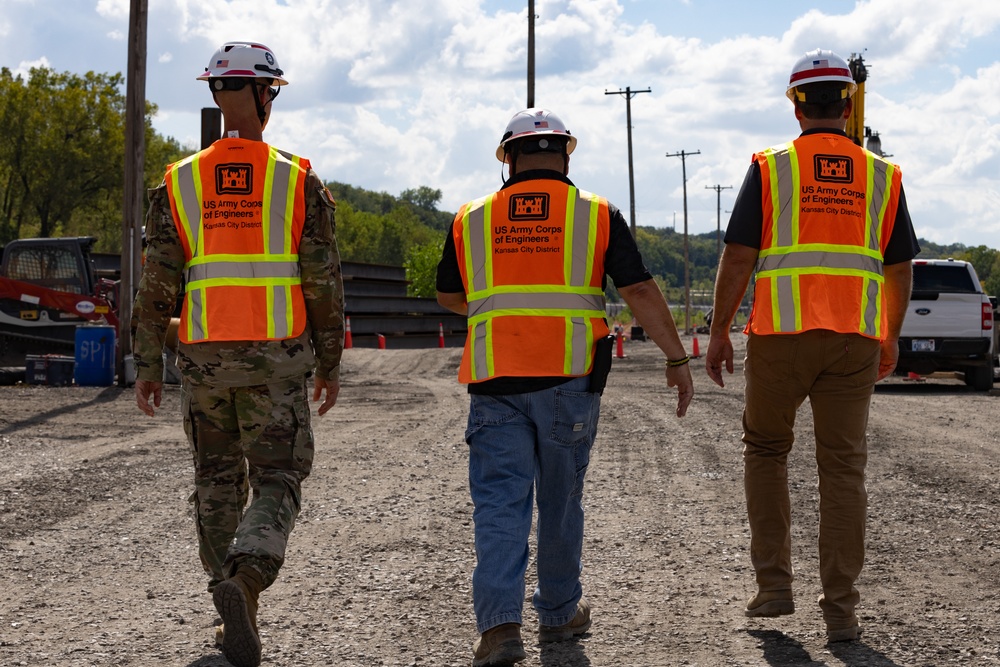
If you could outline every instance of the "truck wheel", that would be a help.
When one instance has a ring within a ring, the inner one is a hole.
[[[968,368],[965,373],[965,383],[977,391],[988,391],[992,389],[993,385],[993,369],[989,366],[979,366]]]

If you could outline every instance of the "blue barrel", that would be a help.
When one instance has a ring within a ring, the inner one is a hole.
[[[75,356],[74,379],[76,384],[82,386],[109,386],[114,383],[115,375],[116,335],[115,328],[111,326],[77,326],[75,334]]]

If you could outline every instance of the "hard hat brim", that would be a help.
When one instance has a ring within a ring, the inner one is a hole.
[[[553,131],[540,131],[538,132],[523,132],[509,137],[502,141],[496,150],[496,156],[499,161],[506,162],[505,158],[506,146],[513,141],[526,137],[553,136],[563,137],[567,139],[566,151],[566,155],[571,154],[575,149],[577,142],[577,138],[567,132]]]

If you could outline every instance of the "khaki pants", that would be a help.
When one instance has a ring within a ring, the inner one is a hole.
[[[867,495],[864,476],[867,457],[866,431],[870,402],[878,370],[880,350],[879,341],[855,335],[816,330],[790,335],[750,335],[747,346],[746,374],[746,404],[743,416],[745,487],[751,536],[751,558],[760,592],[792,589],[790,505],[786,464],[794,439],[793,428],[797,409],[808,396],[813,411],[820,499],[819,556],[822,591],[820,603],[828,628],[848,627],[857,623],[854,610],[860,598],[854,584],[863,567]]]

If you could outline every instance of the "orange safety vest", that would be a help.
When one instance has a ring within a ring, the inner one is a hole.
[[[757,265],[753,310],[745,331],[767,335],[823,329],[884,339],[888,330],[883,265],[884,253],[894,225],[901,187],[900,168],[836,133],[808,134],[784,145],[763,151],[754,155],[762,176],[763,234]]]
[[[459,382],[474,383],[497,377],[548,377],[588,375],[592,367],[596,342],[608,334],[603,287],[604,259],[609,240],[610,216],[607,200],[557,180],[528,180],[462,206],[455,219],[453,234],[460,270],[468,302],[468,333],[459,372]]]
[[[183,343],[243,340],[278,340],[296,337],[305,330],[306,314],[298,257],[305,216],[304,182],[311,163],[307,160],[281,152],[263,142],[224,138],[199,153],[169,166],[165,177],[172,213],[185,254],[186,287],[178,336]]]

